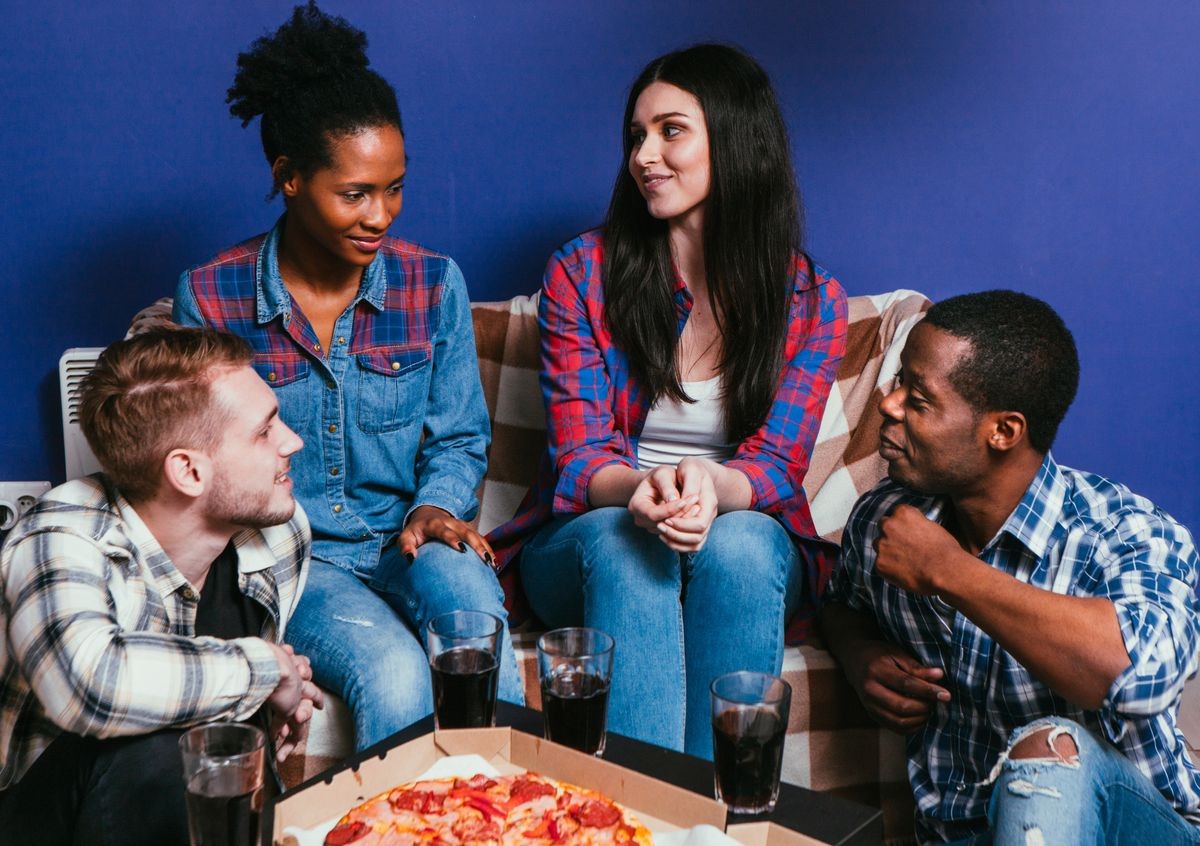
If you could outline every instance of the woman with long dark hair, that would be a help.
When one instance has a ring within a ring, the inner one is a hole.
[[[238,57],[238,71],[228,97],[231,113],[247,124],[257,116],[275,193],[282,194],[286,210],[269,233],[251,239],[182,274],[176,294],[173,317],[182,324],[211,326],[246,337],[255,351],[254,367],[275,391],[281,418],[304,439],[305,447],[291,458],[291,479],[313,529],[313,560],[301,601],[285,635],[310,660],[318,683],[344,697],[354,714],[358,748],[370,746],[431,711],[432,697],[422,628],[433,615],[474,608],[507,620],[488,544],[467,521],[475,511],[490,429],[479,378],[466,285],[453,259],[386,235],[400,208],[408,159],[395,92],[368,64],[364,33],[310,4],[296,8],[290,20]],[[524,702],[506,624],[502,634],[500,697]]]
[[[803,254],[801,213],[786,131],[769,79],[753,59],[731,46],[701,45],[651,61],[630,89],[624,120],[624,152],[605,225],[566,244],[549,260],[539,310],[549,447],[539,480],[514,519],[490,536],[504,564],[519,556],[520,581],[536,614],[550,626],[586,624],[610,632],[617,641],[609,717],[612,730],[711,758],[708,685],[715,676],[736,669],[780,671],[786,621],[803,606],[807,620],[829,570],[801,487],[830,387],[846,344],[846,298],[839,285]]]

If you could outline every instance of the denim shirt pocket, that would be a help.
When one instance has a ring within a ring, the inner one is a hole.
[[[423,415],[428,396],[431,356],[430,348],[427,344],[414,347],[386,347],[358,354],[357,422],[360,430],[370,435],[393,431],[409,425]]]
[[[313,403],[308,399],[307,390],[311,366],[309,362],[297,355],[286,353],[267,353],[257,352],[252,363],[257,373],[274,391],[280,408],[279,417],[293,430],[299,432],[307,426],[312,410]]]

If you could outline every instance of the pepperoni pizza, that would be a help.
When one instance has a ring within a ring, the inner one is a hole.
[[[651,833],[623,808],[595,791],[561,783],[530,772],[518,775],[427,780],[403,785],[376,796],[350,810],[325,837],[326,846],[551,846],[652,846]]]

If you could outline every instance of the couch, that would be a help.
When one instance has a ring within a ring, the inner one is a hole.
[[[913,805],[906,778],[902,738],[880,729],[868,716],[829,653],[814,640],[786,651],[782,673],[794,689],[782,774],[786,781],[882,808],[887,841],[902,842],[911,837]],[[906,336],[930,303],[919,293],[901,290],[879,295],[850,297],[848,349],[829,399],[805,484],[818,533],[837,542],[855,500],[884,476],[886,467],[878,455],[878,401],[893,383]],[[480,490],[479,529],[485,532],[510,518],[532,480],[545,444],[544,412],[538,382],[537,296],[471,304],[482,384],[493,426],[488,471]],[[293,785],[333,765],[353,751],[353,728],[346,705],[330,695],[325,709],[314,718],[305,755],[292,757],[283,768],[284,781]],[[530,707],[539,706],[535,646],[538,631],[527,625],[514,630],[514,641]],[[170,299],[164,299],[137,315],[130,333],[170,319]]]

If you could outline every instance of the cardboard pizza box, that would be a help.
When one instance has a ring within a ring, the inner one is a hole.
[[[340,815],[369,798],[420,776],[442,757],[476,753],[503,775],[530,770],[557,780],[596,790],[633,811],[651,831],[662,832],[705,824],[724,830],[726,818],[725,806],[715,800],[509,727],[444,731],[427,734],[366,759],[351,763],[318,780],[285,794],[272,802],[271,843],[275,846],[295,846],[296,841],[284,832],[287,827],[310,828]],[[807,838],[793,843],[797,846],[816,842]],[[778,846],[792,846],[780,840]]]
[[[826,846],[825,842],[770,822],[731,824],[725,832],[744,846]]]

